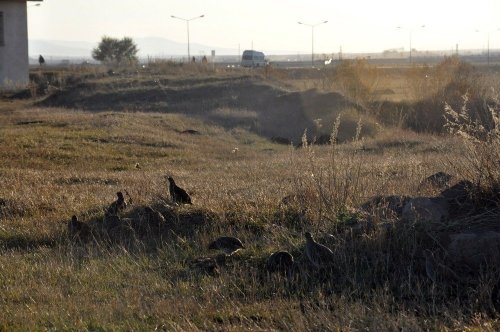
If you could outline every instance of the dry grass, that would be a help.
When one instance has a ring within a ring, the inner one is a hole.
[[[344,230],[349,223],[364,220],[357,206],[374,195],[417,195],[419,181],[438,170],[458,175],[465,174],[469,165],[465,163],[460,140],[380,127],[373,138],[356,137],[356,127],[351,143],[321,146],[309,145],[300,149],[274,144],[242,128],[225,129],[179,114],[104,111],[96,113],[72,109],[31,107],[29,101],[1,102],[0,106],[0,268],[0,321],[4,329],[127,330],[413,330],[477,329],[494,331],[500,328],[488,296],[497,284],[495,270],[482,271],[473,282],[465,286],[446,282],[436,285],[426,278],[420,251],[424,243],[435,245],[424,230],[401,228],[389,234],[381,228],[358,237]],[[74,213],[84,222],[98,223],[116,191],[127,190],[133,198],[132,214],[136,206],[152,205],[163,211],[169,210],[164,201],[168,193],[164,174],[171,174],[193,197],[194,207],[174,207],[172,217],[177,222],[175,230],[161,238],[124,247],[103,242],[73,243],[66,238],[65,224]],[[268,276],[264,269],[267,256],[278,249],[289,250],[299,262],[303,262],[303,233],[312,230],[322,242],[331,247],[335,255],[335,270],[322,272],[305,268],[290,284],[283,276]],[[209,242],[219,235],[237,235],[247,246],[214,275],[192,267],[195,258],[215,255],[206,249]],[[215,110],[212,116],[251,120],[255,115],[252,110],[238,112],[228,107]],[[282,207],[278,202],[289,193],[301,196],[297,206]],[[182,134],[187,129],[197,130],[199,135]],[[332,137],[339,136],[335,128]]]

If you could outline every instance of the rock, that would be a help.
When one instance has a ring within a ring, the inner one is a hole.
[[[440,193],[440,197],[444,198],[449,204],[450,214],[454,216],[463,215],[472,212],[474,209],[474,204],[472,198],[473,185],[471,181],[463,180],[457,183],[451,187],[444,190]]]
[[[294,258],[289,252],[285,251],[278,251],[271,254],[267,260],[266,268],[270,273],[279,272],[287,273],[293,268],[294,262]]]
[[[455,265],[461,266],[465,265],[470,268],[474,269],[486,263],[499,263],[500,255],[500,232],[488,231],[484,231],[482,232],[461,233],[450,235],[451,241],[448,247],[448,253],[449,257]]]
[[[274,136],[270,138],[270,141],[277,144],[287,145],[291,145],[292,143],[292,141],[288,138],[278,136]]]
[[[410,200],[410,197],[397,195],[392,195],[388,196],[376,196],[361,205],[361,209],[372,214],[376,214],[376,215],[385,219],[396,218],[401,217],[405,204]]]
[[[442,222],[447,219],[449,215],[448,210],[448,204],[446,200],[442,198],[417,197],[409,200],[403,208],[402,213],[402,220],[408,222],[429,222],[438,223]]]
[[[148,206],[144,206],[139,212],[138,220],[131,225],[135,231],[139,235],[159,235],[163,227],[167,224],[165,219],[163,215],[159,212]]]
[[[199,135],[200,135],[200,132],[196,130],[192,129],[188,129],[186,130],[180,131],[180,134]]]
[[[443,189],[448,187],[451,180],[452,180],[453,176],[444,172],[438,172],[431,175],[426,178],[420,183],[419,188],[428,187],[435,187],[433,188]]]
[[[331,135],[327,134],[322,134],[324,135],[321,135],[315,139],[314,144],[319,145],[327,145],[331,144]]]
[[[132,245],[137,242],[137,240],[134,229],[126,222],[113,228],[108,231],[109,238],[113,243],[128,247]]]

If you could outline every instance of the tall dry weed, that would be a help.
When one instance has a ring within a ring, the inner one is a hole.
[[[446,103],[445,108],[446,129],[451,133],[460,137],[464,146],[463,165],[458,164],[454,161],[450,162],[463,177],[471,179],[482,189],[500,199],[500,109],[497,96],[495,106],[488,106],[488,111],[490,116],[488,120],[484,120],[471,114],[469,106],[469,97],[466,93],[462,98],[462,105],[458,110]]]
[[[292,164],[297,173],[295,186],[301,191],[306,193],[309,200],[307,203],[310,208],[311,216],[318,228],[329,227],[340,221],[347,221],[341,219],[350,214],[351,209],[363,194],[363,181],[368,179],[362,176],[363,166],[362,156],[359,152],[362,144],[361,134],[362,128],[362,122],[360,117],[351,143],[339,145],[338,141],[339,129],[341,125],[341,115],[339,115],[334,122],[330,137],[330,144],[326,147],[317,146],[308,142],[307,131],[303,134],[301,151],[292,153],[294,157]],[[298,158],[296,154],[304,154]]]

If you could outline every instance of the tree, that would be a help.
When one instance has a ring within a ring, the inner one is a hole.
[[[137,54],[138,50],[136,45],[131,38],[125,37],[120,40],[112,37],[104,36],[101,41],[97,47],[93,49],[92,53],[92,57],[96,60],[100,61],[104,63],[110,63],[119,65],[125,62],[133,62],[137,61]]]

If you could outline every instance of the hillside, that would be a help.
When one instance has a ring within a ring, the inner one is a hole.
[[[178,113],[201,119],[228,129],[240,127],[267,138],[281,137],[299,144],[303,133],[306,128],[311,138],[329,134],[336,116],[347,111],[362,112],[362,107],[335,92],[321,93],[315,90],[302,91],[291,91],[265,81],[258,77],[244,76],[236,76],[196,79],[149,77],[142,75],[137,77],[102,78],[67,86],[60,91],[55,92],[38,104],[44,107],[59,107],[83,109],[96,112],[107,111]],[[342,135],[342,139],[351,139],[356,120],[345,119],[351,123],[344,123],[343,126],[349,126],[350,132]],[[313,121],[323,117],[323,130]]]
[[[51,73],[40,77],[56,77],[48,85],[44,79],[30,90],[4,95],[0,101],[0,310],[0,330],[150,330],[173,331],[196,330],[374,330],[379,331],[468,330],[499,330],[500,298],[497,261],[499,234],[498,137],[491,135],[489,141],[460,137],[415,132],[401,128],[380,126],[369,135],[356,135],[362,128],[344,126],[345,144],[303,144],[301,149],[273,142],[269,137],[279,135],[298,140],[307,126],[310,139],[314,133],[337,135],[333,122],[339,112],[345,120],[355,122],[367,111],[337,92],[292,88],[288,83],[242,72],[188,74],[103,72],[97,73]],[[245,247],[229,257],[208,247],[219,236],[237,236]],[[324,264],[315,263],[309,256],[305,233],[310,231],[317,242],[331,249]],[[170,176],[191,196],[193,205],[177,205],[170,196],[166,176]],[[270,268],[268,259],[271,253],[286,250],[295,262],[290,268]],[[127,207],[109,215],[118,192],[125,194]],[[84,225],[79,231],[70,222],[73,215]]]

